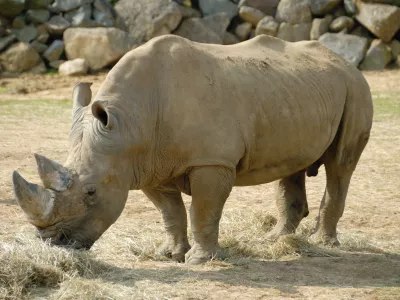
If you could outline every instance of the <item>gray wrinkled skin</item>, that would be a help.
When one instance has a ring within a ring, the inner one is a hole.
[[[336,228],[343,211],[350,179],[369,137],[372,124],[373,109],[369,87],[359,71],[317,42],[290,43],[271,37],[261,35],[249,41],[229,46],[200,44],[175,36],[165,36],[156,38],[126,54],[109,73],[95,99],[91,102],[90,83],[80,83],[73,90],[73,122],[70,135],[70,151],[66,162],[63,166],[36,154],[39,172],[44,188],[28,183],[17,173],[13,175],[14,191],[18,202],[42,238],[49,238],[54,244],[88,249],[120,215],[124,207],[129,189],[141,189],[160,211],[164,220],[167,237],[158,254],[191,264],[203,263],[213,257],[224,257],[218,245],[219,222],[225,202],[233,186],[255,185],[276,181],[276,201],[279,213],[278,222],[269,235],[272,240],[283,234],[293,233],[300,222],[308,213],[305,185],[305,176],[316,176],[321,165],[325,166],[327,177],[326,188],[312,240],[319,243],[337,245]],[[182,192],[192,196],[190,218],[194,241],[192,246],[188,244],[186,211],[181,196]]]

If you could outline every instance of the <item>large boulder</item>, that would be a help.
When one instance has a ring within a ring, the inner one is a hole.
[[[221,13],[226,13],[231,20],[237,13],[238,8],[235,4],[228,0],[198,0],[200,9],[204,16],[209,16]]]
[[[40,61],[40,57],[38,53],[28,44],[21,42],[11,45],[7,50],[0,54],[0,64],[4,71],[16,73],[26,71],[36,66]]]
[[[264,34],[272,36],[276,36],[279,27],[279,23],[275,21],[275,19],[271,16],[267,16],[260,20],[260,21],[257,25],[255,32],[255,35],[259,35]]]
[[[111,4],[105,0],[94,0],[94,4],[93,5],[94,7],[93,16],[96,22],[106,27],[110,27],[114,26],[116,17],[116,13]]]
[[[241,6],[239,10],[239,16],[245,21],[251,24],[255,27],[256,27],[258,23],[261,19],[265,17],[265,14],[261,11],[257,9],[251,7],[245,6]]]
[[[52,61],[59,60],[59,59],[62,54],[64,50],[65,45],[63,41],[61,40],[54,40],[50,46],[44,51],[43,56],[46,60],[50,62]]]
[[[31,9],[35,9],[46,8],[51,4],[53,0],[26,0],[26,8]]]
[[[65,30],[71,25],[70,22],[69,22],[61,16],[59,15],[55,15],[57,16],[53,16],[49,21],[45,23],[47,31],[52,35],[58,36],[62,35]]]
[[[91,20],[92,10],[92,8],[90,4],[86,4],[76,9],[70,11],[64,14],[64,18],[73,26],[78,27],[89,27],[93,24],[93,20]]]
[[[46,9],[31,9],[26,12],[26,20],[36,24],[40,24],[44,23],[49,20],[50,16],[50,12]]]
[[[160,31],[164,31],[172,32],[179,25],[182,18],[182,13],[177,3],[171,0],[120,0],[115,6],[114,8],[121,19],[122,23],[122,29],[128,31],[130,38],[137,44],[143,43],[158,35]]]
[[[317,40],[323,45],[342,57],[355,66],[358,66],[364,57],[367,50],[368,44],[368,39],[366,38],[355,36],[356,35],[343,34],[325,33]]]
[[[278,4],[279,4],[280,0],[241,0],[238,5],[239,7],[243,6],[247,6],[255,8],[265,13],[266,15],[275,16]]]
[[[13,17],[17,15],[24,9],[25,5],[25,0],[0,0],[0,14],[7,17]]]
[[[133,48],[133,44],[126,32],[116,28],[70,28],[65,31],[63,36],[65,44],[65,51],[68,59],[70,60],[78,58],[83,58],[88,62],[89,66],[92,70],[99,70],[104,67],[119,60],[124,54]]]
[[[330,24],[331,24],[333,18],[332,15],[327,15],[323,18],[314,18],[312,24],[312,26],[310,34],[310,39],[313,40],[318,40],[319,37],[325,33],[328,32]]]
[[[351,18],[347,16],[340,16],[332,21],[329,27],[329,29],[333,32],[339,32],[343,30],[346,30],[346,32],[350,31],[353,28],[354,24],[354,20]]]
[[[281,0],[277,8],[276,19],[279,22],[284,22],[293,24],[304,23],[308,23],[312,21],[312,16],[310,6],[308,0]]]
[[[230,17],[225,13],[221,13],[215,15],[202,18],[191,18],[184,20],[178,29],[174,33],[174,34],[190,39],[190,40],[202,43],[223,44],[225,32],[230,22]]]
[[[12,30],[19,40],[23,42],[28,43],[33,40],[38,36],[38,32],[36,28],[34,26],[30,25],[28,26],[26,26],[20,29],[14,29]]]
[[[336,7],[337,7],[339,3],[343,2],[343,0],[309,0],[311,6],[311,10],[314,15],[324,15],[330,12]]]
[[[281,39],[287,41],[291,42],[295,42],[305,40],[310,40],[310,33],[312,24],[310,23],[293,24],[282,22],[284,23],[280,23],[278,31],[276,36]]]
[[[391,61],[392,56],[390,47],[386,44],[381,41],[382,40],[375,39],[372,43],[359,67],[362,70],[380,70],[384,69],[387,64]]]
[[[56,13],[62,12],[66,12],[77,8],[82,6],[86,4],[90,4],[94,1],[92,0],[55,0],[53,4],[50,7],[51,10]]]
[[[385,42],[389,42],[400,28],[400,8],[395,6],[382,4],[373,4],[367,3],[357,2],[358,13],[356,16],[357,21],[367,28],[375,35],[383,41]]]
[[[15,41],[16,40],[16,36],[14,34],[0,38],[0,52]]]
[[[70,60],[60,64],[58,68],[58,72],[62,75],[73,76],[83,75],[87,74],[88,70],[89,70],[89,66],[85,59],[80,58],[76,58],[78,59]]]

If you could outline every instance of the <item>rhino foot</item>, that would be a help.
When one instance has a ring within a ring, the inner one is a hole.
[[[189,244],[187,243],[175,244],[168,241],[167,241],[157,249],[156,254],[159,256],[166,257],[175,261],[180,262],[184,262],[185,260],[185,255],[189,250],[191,248]]]
[[[309,241],[314,244],[318,244],[331,247],[336,247],[340,246],[340,242],[338,241],[337,237],[331,234],[316,232],[309,237]]]
[[[222,260],[226,258],[226,256],[223,252],[218,246],[210,248],[207,248],[207,250],[204,250],[200,245],[196,244],[186,253],[185,258],[185,262],[188,264],[192,265],[196,265],[201,264],[208,261],[218,259]]]

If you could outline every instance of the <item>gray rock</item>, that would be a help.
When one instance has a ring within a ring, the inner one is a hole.
[[[119,16],[120,20],[123,24],[122,29],[128,31],[130,37],[136,44],[140,44],[150,39],[165,25],[171,33],[180,23],[182,18],[182,14],[178,4],[170,0],[137,0],[133,1],[129,0],[119,0],[114,8]]]
[[[89,66],[85,59],[81,58],[77,58],[77,59],[67,61],[61,64],[58,69],[59,74],[69,76],[75,76],[88,74],[87,73],[89,69]]]
[[[64,63],[65,62],[67,61],[65,60],[54,60],[56,61],[49,62],[49,66],[55,69],[58,69],[60,65]]]
[[[284,40],[291,42],[295,42],[305,40],[310,40],[310,33],[312,24],[310,23],[292,24],[283,22],[279,26],[279,28],[276,36],[281,39]]]
[[[56,40],[52,42],[52,43],[48,48],[43,54],[43,56],[46,60],[50,62],[51,61],[59,60],[59,59],[63,52],[65,46],[63,41],[61,40]]]
[[[0,38],[0,52],[16,40],[16,36],[12,34],[12,35],[7,36],[2,38]]]
[[[272,36],[276,36],[279,27],[279,23],[275,21],[275,19],[271,16],[267,16],[260,20],[260,21],[257,26],[255,31],[255,35],[265,34],[268,35]]]
[[[26,14],[26,19],[31,22],[37,24],[41,24],[46,22],[50,17],[50,12],[46,9],[33,9],[35,10],[30,9],[32,10],[28,10]]]
[[[35,9],[46,8],[51,4],[53,0],[26,0],[26,8],[31,9]]]
[[[92,0],[55,0],[53,4],[49,7],[53,12],[57,13],[62,12],[66,12],[77,8],[82,6],[86,4],[90,4],[94,1]]]
[[[35,66],[27,71],[28,73],[35,74],[43,74],[47,72],[47,69],[43,61],[40,58],[40,62]]]
[[[356,16],[357,21],[367,28],[375,35],[383,41],[388,43],[400,28],[400,8],[394,6],[382,4],[374,4],[359,2],[357,2],[358,13]]]
[[[21,29],[14,29],[12,30],[19,40],[23,42],[28,43],[33,40],[38,36],[38,32],[35,26],[29,25],[30,26],[26,26]]]
[[[48,49],[48,46],[45,44],[41,43],[36,40],[32,42],[31,45],[38,53],[42,53]]]
[[[261,19],[265,17],[265,14],[261,11],[257,9],[251,7],[245,6],[241,6],[239,10],[239,16],[245,21],[251,24],[255,27],[256,27],[258,23]]]
[[[105,0],[94,0],[94,8],[93,15],[95,20],[99,23],[106,27],[110,27],[114,26],[116,17],[116,13],[111,4]]]
[[[36,39],[37,42],[42,43],[46,43],[48,41],[49,35],[48,33],[43,33],[39,35]]]
[[[194,17],[199,18],[202,16],[200,11],[197,10],[193,8],[180,5],[178,6],[183,18],[190,18]]]
[[[25,18],[22,16],[17,16],[17,17],[13,19],[12,24],[12,28],[17,29],[21,29],[25,27],[26,26],[25,22]]]
[[[47,29],[51,36],[52,35],[58,36],[60,35],[71,25],[68,21],[61,16],[57,15],[58,16],[53,16],[49,21],[45,23]]]
[[[0,9],[1,15],[5,16],[6,17],[13,17],[19,14],[24,8],[25,4],[25,0],[0,0]]]
[[[376,39],[372,43],[367,52],[364,59],[361,63],[359,67],[362,70],[380,70],[384,69],[386,65],[390,62],[392,57],[390,47],[384,43],[380,40]]]
[[[354,0],[344,0],[344,7],[345,11],[348,16],[353,16],[357,13],[357,9]]]
[[[310,39],[313,40],[318,40],[318,38],[329,30],[329,26],[331,23],[333,18],[332,15],[328,15],[323,18],[317,18],[313,19],[312,26],[310,34]]]
[[[223,38],[223,44],[226,45],[230,45],[235,44],[240,42],[240,40],[233,34],[229,32],[225,32]]]
[[[400,7],[400,0],[364,0],[364,2],[378,3],[383,4],[395,5]]]
[[[365,38],[347,34],[343,34],[325,33],[317,40],[323,45],[342,57],[355,66],[358,66],[364,57],[367,50],[368,40]]]
[[[336,6],[344,0],[308,0],[310,1],[311,9],[312,13],[316,15],[324,15],[332,11]]]
[[[99,70],[108,65],[115,62],[123,56],[127,52],[133,48],[133,43],[126,32],[116,28],[69,28],[64,33],[65,51],[68,59],[71,60],[78,58],[84,58],[88,63],[90,68],[94,70]]]
[[[400,54],[400,42],[398,40],[394,39],[391,43],[390,46],[392,58],[392,60],[395,60]]]
[[[334,32],[339,32],[343,30],[345,30],[349,31],[353,28],[354,24],[354,20],[351,18],[346,16],[342,16],[337,18],[332,21],[329,27],[330,30]]]
[[[80,7],[76,9],[70,11],[64,14],[64,18],[73,26],[77,27],[83,24],[87,24],[91,22],[92,8],[90,4],[88,4]]]
[[[231,19],[237,14],[238,6],[228,0],[199,0],[199,5],[200,9],[204,16],[209,16],[221,13],[225,13],[228,15],[229,19]]]
[[[310,6],[308,0],[281,0],[277,8],[276,19],[279,22],[284,22],[293,24],[304,23],[310,23],[312,20],[312,16]]]
[[[252,24],[247,22],[245,22],[243,23],[238,25],[235,29],[235,33],[238,38],[242,41],[246,40],[249,36],[252,30]]]
[[[224,35],[228,26],[230,22],[230,17],[225,13],[218,14],[202,18],[191,18],[184,20],[178,29],[173,33],[175,34],[189,39],[196,42],[216,44],[223,44]]]
[[[247,6],[255,8],[265,13],[266,15],[275,16],[278,4],[279,4],[280,0],[241,0],[238,5],[239,7],[243,6]]]
[[[7,49],[7,50],[0,54],[0,64],[5,72],[9,72],[16,73],[26,71],[32,68],[37,65],[40,60],[39,54],[28,44],[22,42],[18,42]]]
[[[375,38],[373,34],[364,27],[362,26],[356,26],[350,33],[350,34],[355,35],[360,37],[364,37],[372,40],[373,39]]]

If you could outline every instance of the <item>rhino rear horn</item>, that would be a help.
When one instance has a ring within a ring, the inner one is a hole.
[[[36,226],[41,227],[45,227],[49,226],[52,222],[54,209],[55,200],[55,196],[53,192],[35,184],[30,183],[25,180],[18,172],[14,171],[12,177],[14,193],[17,202],[29,218],[30,222]]]
[[[93,84],[89,82],[81,82],[77,84],[76,84],[73,90],[73,104],[75,108],[88,106],[91,100],[92,96],[91,88],[89,87]]]
[[[37,163],[38,171],[40,177],[42,181],[45,188],[50,188],[57,191],[64,191],[72,186],[73,183],[72,178],[72,174],[64,167],[56,162],[49,159],[41,155],[35,153],[34,155]]]

